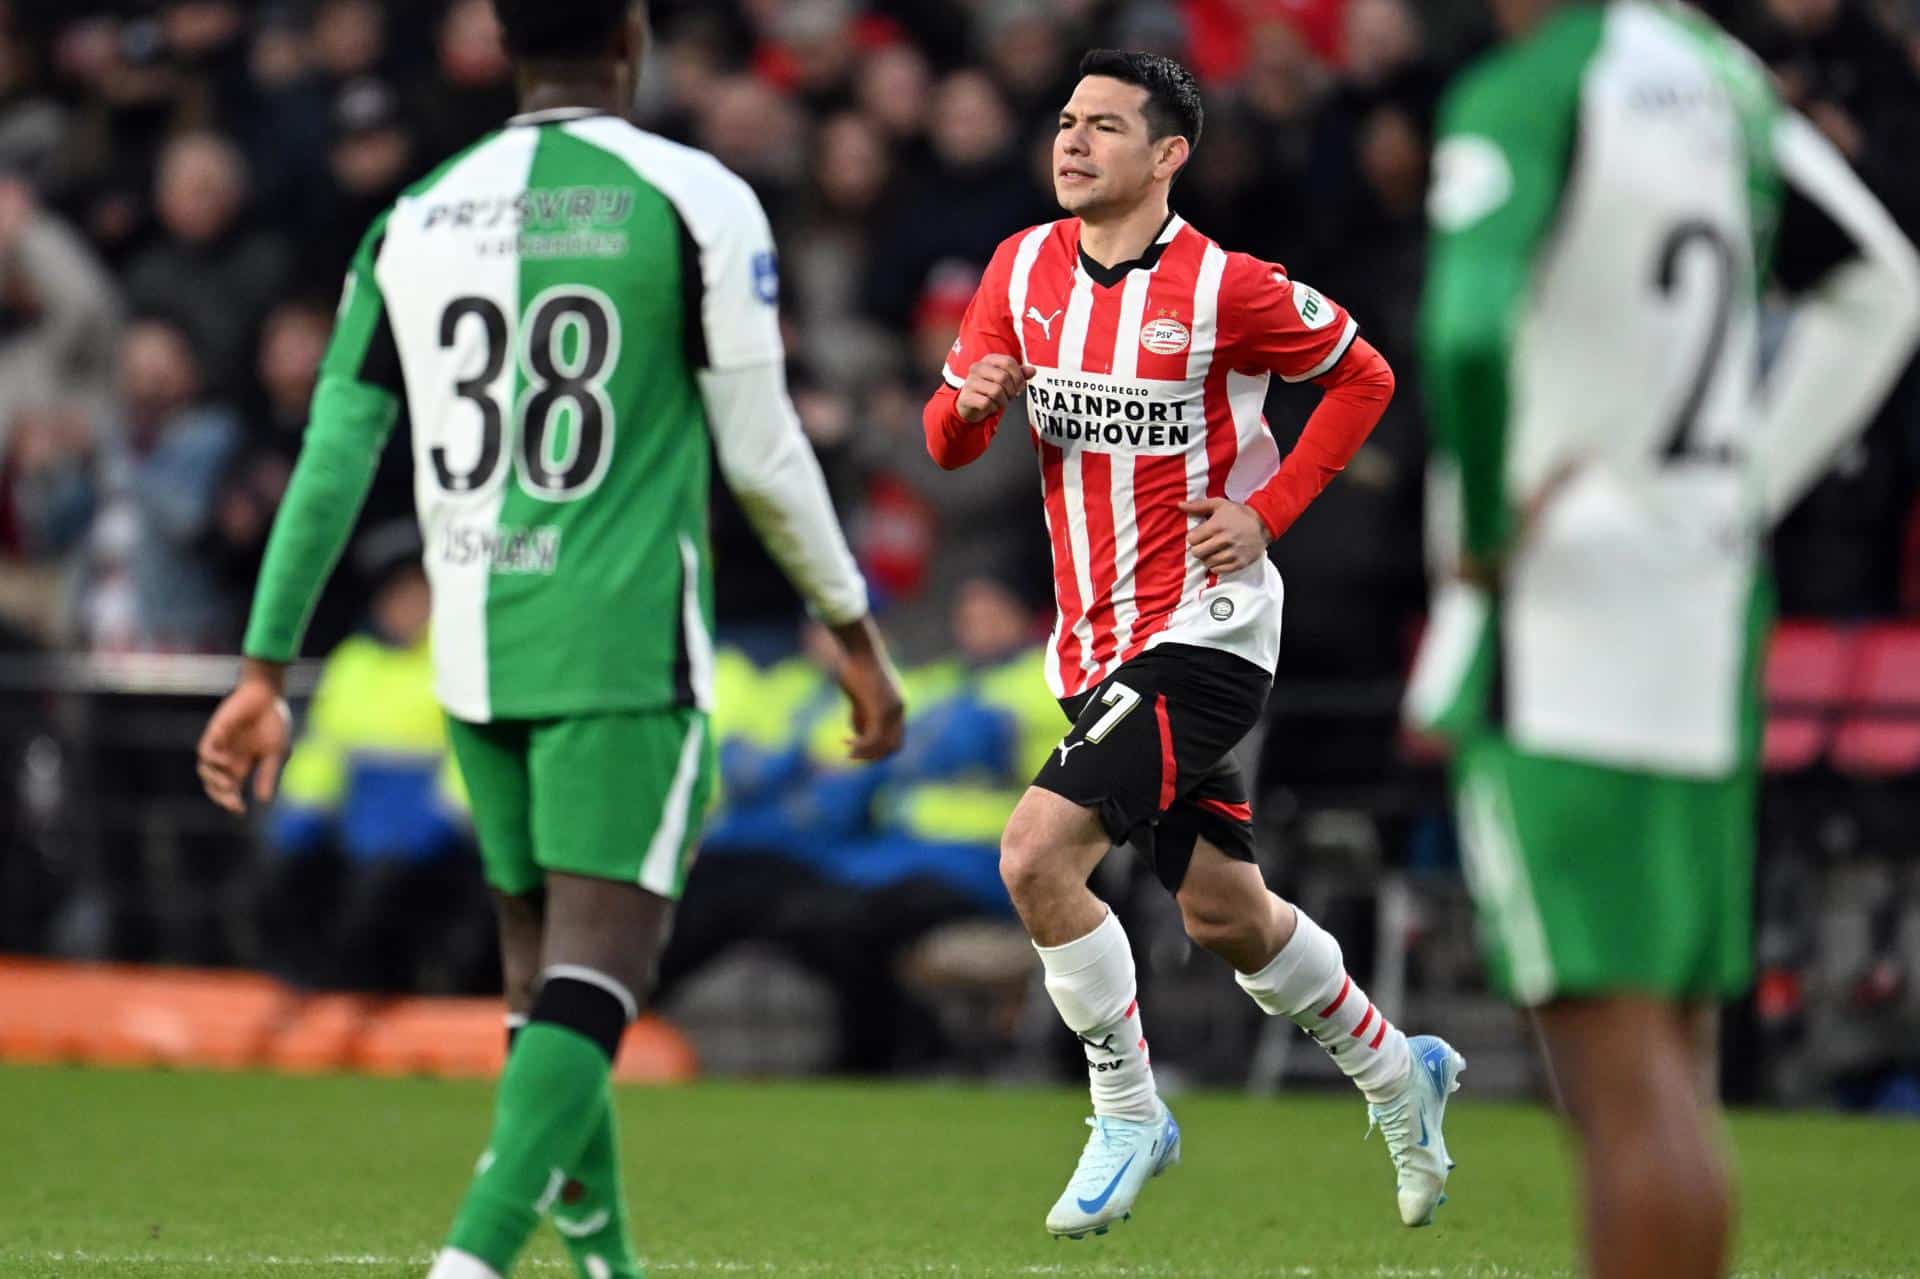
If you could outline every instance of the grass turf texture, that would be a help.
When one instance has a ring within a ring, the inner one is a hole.
[[[1143,1192],[1135,1217],[1103,1239],[1055,1243],[1041,1225],[1083,1142],[1084,1093],[898,1085],[712,1085],[623,1091],[618,1105],[637,1239],[655,1279],[713,1275],[1234,1277],[1559,1275],[1573,1273],[1569,1182],[1554,1121],[1536,1108],[1458,1102],[1449,1110],[1448,1139],[1461,1163],[1434,1229],[1407,1231],[1395,1220],[1390,1168],[1378,1137],[1363,1144],[1364,1106],[1354,1097],[1297,1095],[1266,1103],[1226,1094],[1179,1098],[1187,1162]],[[492,1089],[478,1083],[0,1068],[0,1275],[15,1279],[71,1276],[416,1279],[445,1226],[485,1135]],[[1829,1117],[1750,1115],[1732,1121],[1746,1195],[1739,1269],[1748,1276],[1920,1275],[1920,1220],[1911,1207],[1920,1126]],[[548,1228],[515,1274],[560,1277],[570,1273]]]

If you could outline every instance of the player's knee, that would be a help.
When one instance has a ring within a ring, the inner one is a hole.
[[[1259,920],[1227,903],[1198,899],[1181,901],[1180,905],[1185,931],[1194,944],[1210,951],[1224,951],[1239,952],[1258,939],[1260,928]]]
[[[1058,859],[1049,857],[1047,843],[1041,824],[1017,808],[1003,833],[1000,852],[1001,879],[1015,902],[1026,900],[1046,891],[1059,874]]]

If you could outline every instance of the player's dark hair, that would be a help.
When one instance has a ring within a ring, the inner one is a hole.
[[[633,0],[493,0],[508,54],[515,60],[586,60],[606,55],[631,12]]]
[[[1174,59],[1158,54],[1098,48],[1085,54],[1079,65],[1079,75],[1107,77],[1146,89],[1148,97],[1143,109],[1151,141],[1175,135],[1186,137],[1191,147],[1197,148],[1203,125],[1203,110],[1198,84],[1191,72]]]

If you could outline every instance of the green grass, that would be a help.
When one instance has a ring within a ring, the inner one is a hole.
[[[621,1094],[624,1151],[640,1245],[656,1279],[714,1275],[1231,1277],[1400,1276],[1535,1276],[1573,1273],[1570,1203],[1563,1151],[1551,1117],[1531,1107],[1456,1103],[1447,1135],[1461,1163],[1435,1229],[1409,1232],[1395,1224],[1389,1167],[1377,1138],[1363,1144],[1364,1110],[1355,1099],[1311,1094],[1266,1103],[1223,1094],[1180,1099],[1187,1163],[1143,1194],[1136,1217],[1103,1239],[1053,1243],[1040,1226],[1081,1145],[1084,1093],[909,1086],[712,1084]],[[484,1138],[491,1091],[483,1085],[417,1081],[0,1069],[0,1276],[160,1279],[420,1276]],[[1740,1270],[1753,1276],[1920,1275],[1920,1126],[1825,1117],[1739,1116],[1732,1123],[1746,1189]],[[568,1272],[553,1240],[543,1236],[517,1273],[561,1277]]]

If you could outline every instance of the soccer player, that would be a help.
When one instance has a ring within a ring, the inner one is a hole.
[[[270,541],[246,638],[244,675],[203,736],[199,769],[212,798],[237,813],[250,773],[256,798],[269,799],[288,736],[281,673],[349,531],[402,398],[410,412],[419,512],[432,588],[435,681],[469,792],[488,882],[496,890],[513,1044],[498,1090],[493,1132],[435,1266],[432,1279],[486,1279],[505,1274],[543,1214],[551,1213],[582,1277],[616,1279],[640,1274],[628,1236],[607,1075],[624,1029],[643,1004],[715,775],[707,722],[713,664],[708,441],[765,544],[845,650],[839,677],[852,704],[855,759],[879,759],[900,744],[903,706],[858,574],[784,387],[774,251],[766,218],[749,188],[710,157],[624,123],[644,42],[643,13],[628,0],[495,0],[519,78],[521,113],[415,185],[369,231],[352,265],[300,460]]]
[[[1450,537],[1458,578],[1439,593],[1409,702],[1415,719],[1455,738],[1454,791],[1466,862],[1495,986],[1538,1013],[1584,1159],[1589,1264],[1594,1275],[1706,1279],[1726,1266],[1731,1194],[1702,1081],[1714,1005],[1748,986],[1760,657],[1768,620],[1762,539],[1877,404],[1910,355],[1920,317],[1920,270],[1910,246],[1836,152],[1806,121],[1783,110],[1764,68],[1696,11],[1672,4],[1495,0],[1510,43],[1463,76],[1444,105],[1431,202],[1433,253],[1423,320],[1425,370]],[[1762,383],[1759,302],[1770,277],[1794,303],[1791,326]]]
[[[1011,235],[992,257],[923,419],[929,451],[943,468],[964,466],[985,451],[1009,402],[1023,394],[1041,472],[1058,607],[1046,676],[1072,725],[1013,813],[1002,840],[1001,875],[1038,950],[1055,1008],[1086,1049],[1094,1114],[1080,1163],[1045,1221],[1053,1235],[1080,1238],[1127,1216],[1146,1181],[1179,1160],[1180,1130],[1155,1090],[1128,937],[1085,881],[1112,845],[1131,844],[1178,901],[1189,936],[1233,965],[1241,985],[1264,1012],[1293,1020],[1317,1040],[1366,1097],[1398,1175],[1398,1212],[1409,1226],[1429,1223],[1450,1168],[1439,1128],[1463,1060],[1438,1038],[1406,1039],[1348,976],[1338,943],[1298,908],[1270,893],[1254,860],[1248,786],[1229,753],[1262,716],[1279,651],[1282,584],[1266,552],[1361,446],[1391,399],[1394,376],[1345,310],[1275,265],[1223,249],[1169,210],[1169,191],[1201,135],[1202,107],[1193,76],[1165,56],[1096,50],[1059,117],[1053,152],[1055,196],[1069,217]],[[1261,413],[1271,377],[1324,389],[1319,405],[1284,461]]]

